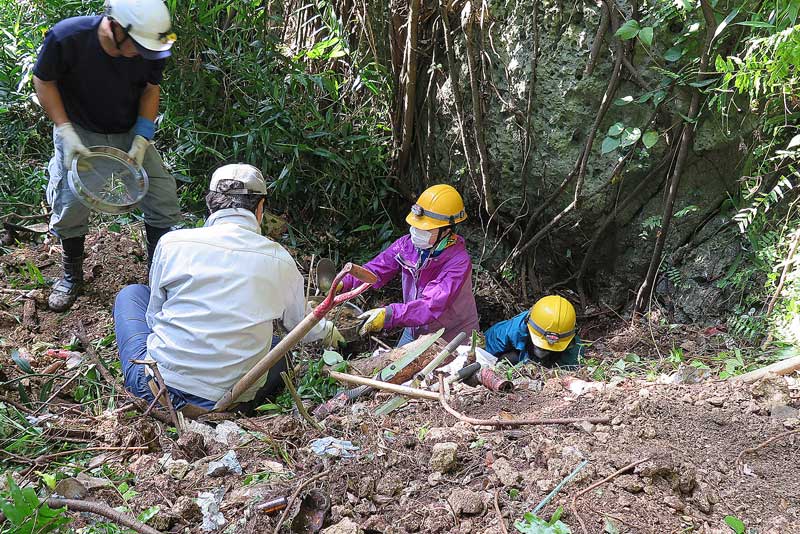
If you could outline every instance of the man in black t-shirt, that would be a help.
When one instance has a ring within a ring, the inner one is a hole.
[[[144,168],[150,179],[149,191],[140,206],[144,214],[149,260],[159,238],[181,219],[174,177],[168,172],[152,144],[160,98],[160,84],[165,62],[175,37],[171,29],[170,13],[162,0],[106,0],[105,15],[69,18],[58,23],[47,33],[34,68],[34,82],[38,100],[54,123],[54,155],[49,164],[48,201],[53,211],[50,223],[50,231],[62,241],[64,275],[54,286],[49,299],[49,307],[55,311],[68,310],[75,301],[83,281],[84,238],[88,231],[89,210],[75,197],[68,185],[67,174],[76,155],[88,153],[86,146],[105,145],[124,150],[132,161]]]

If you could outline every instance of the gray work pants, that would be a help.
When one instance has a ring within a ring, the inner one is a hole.
[[[62,240],[86,235],[88,231],[89,209],[76,198],[69,187],[63,160],[62,139],[54,129],[53,137],[55,150],[48,166],[49,178],[46,194],[47,200],[52,209],[50,224],[50,231]],[[165,167],[156,149],[151,145],[147,150],[143,163],[144,168],[149,178],[149,188],[147,194],[138,206],[142,210],[146,224],[160,228],[168,228],[180,222],[180,210],[176,190],[176,183],[174,178]],[[85,146],[111,146],[127,152],[135,136],[132,132],[117,134],[102,134],[88,131],[73,123],[75,129]]]

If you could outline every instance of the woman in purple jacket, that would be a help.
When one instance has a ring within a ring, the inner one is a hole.
[[[369,310],[359,317],[364,321],[359,331],[360,335],[401,327],[405,329],[397,345],[401,346],[424,334],[445,328],[443,339],[449,341],[461,332],[469,334],[479,328],[477,311],[471,284],[472,264],[463,238],[455,233],[455,225],[466,220],[463,199],[452,186],[440,184],[430,187],[422,193],[406,219],[410,227],[410,234],[399,239],[364,266],[377,275],[378,281],[372,286],[379,289],[400,273],[402,277],[403,302]],[[344,280],[344,290],[350,289],[355,281],[349,277]]]

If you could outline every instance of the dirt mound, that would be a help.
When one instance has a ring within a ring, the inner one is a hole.
[[[67,386],[48,409],[37,412],[17,394],[16,365],[4,360],[1,413],[29,415],[30,432],[37,433],[36,448],[21,449],[18,431],[3,433],[4,461],[18,479],[39,483],[30,460],[39,455],[35,470],[64,478],[80,472],[95,478],[89,497],[138,513],[160,507],[149,523],[163,531],[201,533],[204,525],[220,532],[272,532],[281,514],[258,511],[258,502],[288,496],[312,476],[327,473],[301,491],[300,498],[316,487],[331,501],[325,525],[332,532],[391,533],[502,533],[529,512],[583,461],[589,461],[538,515],[547,518],[560,506],[564,508],[563,520],[577,534],[583,521],[588,532],[662,533],[677,532],[729,533],[723,517],[735,515],[756,533],[800,534],[800,479],[794,471],[800,460],[800,434],[785,434],[799,427],[800,385],[794,378],[770,378],[750,386],[723,380],[690,385],[657,384],[619,377],[614,383],[587,385],[563,373],[528,369],[515,374],[516,391],[504,394],[458,385],[451,404],[469,417],[540,418],[607,416],[610,423],[504,428],[473,427],[447,414],[437,402],[414,402],[384,418],[372,414],[387,396],[368,398],[325,420],[322,433],[288,414],[189,425],[182,435],[126,406],[109,403],[110,389],[100,389],[91,402],[77,402],[75,390]],[[115,356],[110,313],[114,295],[125,284],[145,281],[145,270],[140,243],[126,235],[103,231],[88,238],[90,284],[74,311],[59,316],[44,309],[45,288],[31,288],[29,261],[38,266],[45,278],[58,276],[58,251],[47,244],[15,249],[0,258],[7,288],[5,313],[21,317],[28,297],[38,302],[38,330],[12,321],[0,327],[7,348],[20,348],[38,371],[54,361],[42,349],[67,343],[81,320],[109,363]],[[620,330],[592,346],[596,358],[612,358],[635,351],[646,357],[650,339],[640,330]],[[357,448],[336,457],[316,455],[311,442],[324,436],[349,441]],[[673,339],[696,343],[691,352],[702,358],[710,336],[687,327]],[[23,381],[32,398],[39,394],[45,380],[31,378]],[[571,501],[580,491],[623,470],[615,477]],[[100,448],[85,453],[61,451],[85,446]],[[293,506],[284,524],[290,526],[298,505]],[[74,515],[76,529],[88,520]],[[777,440],[756,448],[771,436]]]

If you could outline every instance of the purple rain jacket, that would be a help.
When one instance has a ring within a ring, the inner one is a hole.
[[[410,236],[406,234],[364,266],[376,274],[379,280],[372,286],[377,289],[387,284],[400,272],[402,276],[403,303],[388,304],[384,328],[411,327],[414,338],[445,327],[443,339],[449,341],[461,332],[470,335],[473,330],[479,330],[479,320],[471,283],[472,265],[463,237],[458,236],[455,244],[448,247],[435,257],[426,259],[420,269],[415,268],[420,252],[412,244]],[[344,278],[344,291],[351,289],[358,281],[351,276]]]

